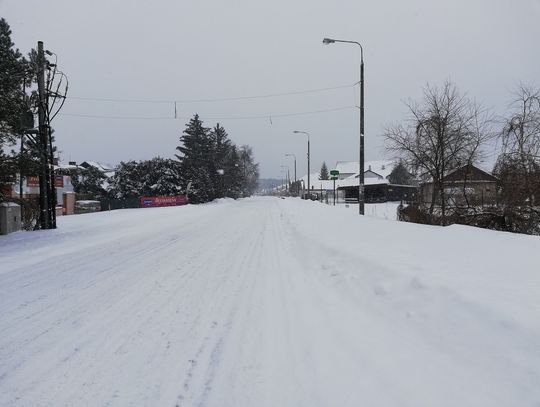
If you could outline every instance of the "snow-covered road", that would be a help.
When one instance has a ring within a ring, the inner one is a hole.
[[[196,206],[118,211],[60,218],[58,230],[0,236],[0,406],[341,406],[490,406],[540,406],[540,239],[463,227],[436,228],[360,217],[351,210],[291,199],[260,198]]]

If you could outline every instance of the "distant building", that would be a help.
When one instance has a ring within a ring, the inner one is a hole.
[[[365,203],[372,203],[394,201],[411,201],[416,199],[418,188],[417,186],[403,185],[394,185],[390,184],[388,177],[395,167],[395,162],[384,160],[377,160],[373,161],[366,161],[364,165],[364,183]],[[359,169],[359,163],[356,161],[337,161],[335,168],[340,172],[335,184],[336,188],[337,202],[358,203]],[[328,197],[329,201],[333,200],[333,191],[334,183],[330,180],[318,180],[319,173],[313,173],[310,180],[311,184],[311,192],[319,196]],[[301,178],[304,185],[307,185],[307,175]]]

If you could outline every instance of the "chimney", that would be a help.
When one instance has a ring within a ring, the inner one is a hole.
[[[368,170],[371,171],[371,165],[367,166],[369,167]]]

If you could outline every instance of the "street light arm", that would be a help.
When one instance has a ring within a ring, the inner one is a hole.
[[[303,131],[299,131],[295,130],[294,132],[293,130],[293,133],[298,134],[303,134],[307,135],[308,139],[308,142],[310,138],[310,134],[307,132]]]
[[[324,38],[326,39],[323,39],[323,43],[326,45],[333,43],[339,42],[340,43],[349,43],[358,45],[360,47],[361,57],[361,63],[363,63],[363,49],[362,45],[358,42],[354,41],[343,40],[335,39]]]

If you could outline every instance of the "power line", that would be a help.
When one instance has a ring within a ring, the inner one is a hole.
[[[356,109],[352,106],[348,106],[346,107],[340,107],[336,108],[310,111],[290,113],[246,116],[216,117],[201,117],[202,120],[240,120],[263,119],[270,119],[284,117],[300,116],[305,115],[324,113]],[[72,117],[98,119],[125,120],[178,120],[176,119],[188,120],[192,118],[179,116],[175,117],[167,116],[114,116],[82,114],[60,113],[61,116]]]
[[[208,103],[230,101],[246,100],[267,98],[296,95],[323,92],[327,91],[353,87],[356,85],[340,85],[340,86],[294,91],[278,93],[232,97],[214,98],[202,99],[184,99],[186,100],[178,99],[174,100],[170,99],[169,100],[151,99],[137,99],[115,98],[98,98],[75,96],[68,96],[69,99],[80,100],[106,102],[137,103],[154,103],[159,104],[176,103],[180,104],[195,103]]]

